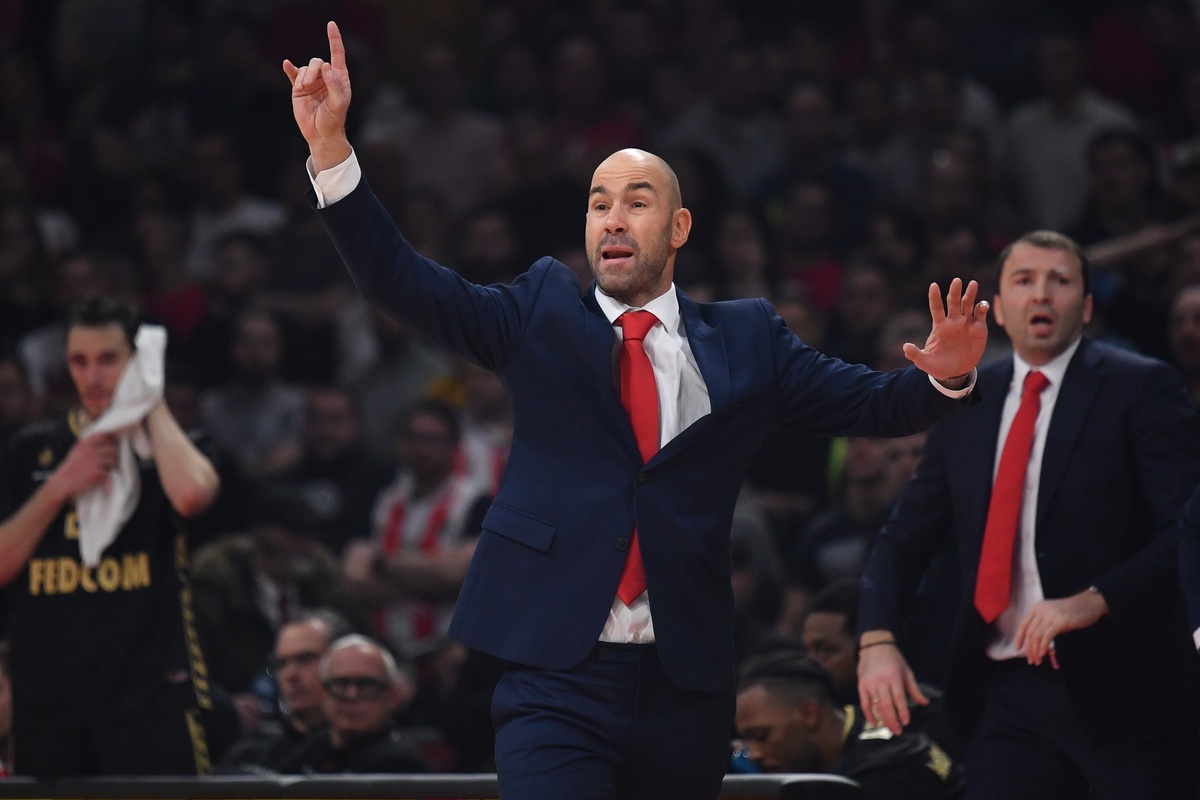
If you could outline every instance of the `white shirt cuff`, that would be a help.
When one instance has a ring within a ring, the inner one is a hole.
[[[948,397],[957,399],[964,397],[972,391],[976,382],[977,374],[977,370],[972,369],[968,378],[967,384],[963,389],[953,390],[947,388],[937,381],[932,375],[928,376],[931,383],[939,392]]]
[[[1200,628],[1197,628],[1193,633],[1193,639],[1196,649],[1200,652]]]
[[[306,162],[307,172],[318,200],[318,208],[324,208],[344,198],[356,188],[361,179],[361,169],[353,148],[349,157],[338,165],[314,174],[311,155]]]

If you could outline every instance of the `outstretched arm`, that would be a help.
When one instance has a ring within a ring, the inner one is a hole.
[[[292,85],[292,101],[294,117],[301,132],[309,146],[314,171],[318,173],[344,162],[352,154],[345,130],[346,119],[351,97],[351,89],[342,37],[336,23],[331,21],[327,24],[330,52],[329,62],[313,57],[307,66],[296,67],[290,60],[283,61],[283,69]]]
[[[987,329],[986,318],[989,307],[988,301],[976,301],[978,286],[977,281],[971,280],[964,291],[961,279],[956,278],[951,281],[945,304],[942,300],[940,289],[935,282],[929,286],[929,305],[933,325],[923,349],[912,343],[906,343],[903,348],[905,356],[916,366],[950,389],[959,389],[965,386],[969,375],[981,358],[987,342]]]

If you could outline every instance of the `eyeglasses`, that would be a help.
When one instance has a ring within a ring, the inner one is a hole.
[[[323,683],[325,690],[334,698],[340,700],[352,699],[351,688],[355,689],[354,697],[366,700],[372,700],[378,698],[389,686],[388,682],[369,676],[348,676],[332,678]]]
[[[290,656],[272,656],[268,659],[267,670],[270,675],[277,678],[284,668],[289,664],[293,664],[298,667],[310,667],[321,659],[321,653],[311,650],[307,650]]]

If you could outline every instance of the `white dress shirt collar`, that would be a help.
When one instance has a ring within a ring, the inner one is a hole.
[[[1013,384],[1022,385],[1027,374],[1031,371],[1036,370],[1042,372],[1052,385],[1056,387],[1061,387],[1067,369],[1081,342],[1082,337],[1077,337],[1073,343],[1063,352],[1044,365],[1035,367],[1025,360],[1014,351],[1013,356]]]
[[[647,303],[641,310],[651,311],[667,331],[676,331],[679,323],[680,311],[678,297],[673,282],[666,292]],[[594,291],[597,302],[610,323],[614,323],[619,316],[627,311],[635,309],[606,294],[597,286]]]

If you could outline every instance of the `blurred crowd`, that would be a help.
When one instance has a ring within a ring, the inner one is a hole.
[[[1061,230],[1093,252],[1095,272],[1092,335],[1175,363],[1200,401],[1200,5],[1182,0],[768,2],[764,0],[0,0],[0,435],[64,412],[76,397],[64,361],[65,311],[96,292],[123,298],[169,330],[166,402],[220,470],[223,494],[191,532],[195,617],[213,685],[223,691],[225,715],[210,721],[211,749],[229,765],[304,771],[389,769],[490,770],[488,699],[499,666],[444,639],[445,627],[512,435],[505,389],[492,374],[433,349],[358,297],[306,196],[305,146],[294,126],[281,60],[325,56],[325,20],[339,21],[355,84],[349,135],[375,191],[419,251],[480,283],[509,281],[540,255],[556,255],[590,282],[582,240],[587,181],[596,163],[623,146],[659,153],[675,168],[695,227],[677,262],[677,283],[696,300],[766,296],[802,340],[832,355],[885,370],[905,365],[900,345],[928,334],[928,282],[976,278],[991,297],[995,254],[1015,236],[1034,227]],[[733,555],[740,659],[800,641],[842,681],[835,656],[853,659],[853,603],[822,612],[813,599],[855,582],[880,525],[920,458],[923,436],[886,441],[781,435],[766,445],[752,469],[735,520]],[[923,682],[939,683],[948,603],[928,603],[909,656]],[[382,731],[377,761],[345,762],[338,736],[356,726]],[[994,331],[991,358],[1005,353],[1004,337]]]

